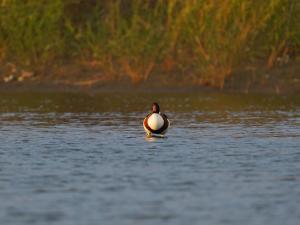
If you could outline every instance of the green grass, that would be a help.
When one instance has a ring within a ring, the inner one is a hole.
[[[146,81],[154,74],[159,74],[162,80],[174,79],[175,75],[181,82],[200,85],[206,84],[222,88],[225,80],[235,67],[250,60],[264,60],[267,66],[271,67],[275,65],[278,56],[292,52],[298,52],[300,43],[300,4],[295,0],[268,0],[264,1],[242,0],[189,0],[185,1],[177,0],[153,0],[149,1],[135,0],[90,1],[76,0],[26,0],[0,0],[0,60],[4,60],[27,66],[44,65],[65,60],[97,61],[101,68],[102,72],[108,74],[111,78],[116,80],[128,77],[135,83]]]
[[[61,54],[61,48],[64,42],[61,38],[61,31],[60,25],[62,14],[62,2],[59,0],[45,1],[33,0],[29,1],[17,0],[2,0],[0,19],[0,41],[4,47],[6,52],[5,54],[9,60],[12,60],[25,65],[45,63],[55,58]]]

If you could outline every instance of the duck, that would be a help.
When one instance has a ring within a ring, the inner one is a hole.
[[[145,117],[143,121],[143,126],[147,136],[148,137],[156,136],[163,137],[167,131],[170,125],[170,121],[168,119],[166,115],[160,112],[160,108],[159,104],[155,102],[155,103],[152,104],[152,109],[151,107],[152,112]]]

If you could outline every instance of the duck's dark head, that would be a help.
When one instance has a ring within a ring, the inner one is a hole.
[[[159,103],[153,103],[152,106],[152,112],[155,113],[159,113],[160,112],[160,108],[158,104]]]

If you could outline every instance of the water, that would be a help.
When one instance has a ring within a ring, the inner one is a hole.
[[[188,224],[225,225],[284,225],[298,225],[300,220],[300,97],[292,97],[182,93],[156,94],[158,95],[126,93],[72,94],[0,93],[0,224],[7,225],[29,224],[90,225],[104,224],[108,225],[159,224],[183,225]],[[167,138],[161,139],[145,139],[142,122],[153,100],[159,101],[162,108],[172,121]]]

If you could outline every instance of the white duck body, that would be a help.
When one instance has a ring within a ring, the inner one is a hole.
[[[167,132],[168,126],[169,128],[170,123],[166,116],[164,114],[158,113],[151,113],[145,118],[143,122],[144,130],[146,131],[147,135],[147,136],[158,135],[163,135]]]

